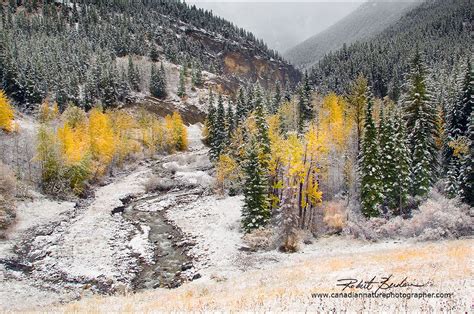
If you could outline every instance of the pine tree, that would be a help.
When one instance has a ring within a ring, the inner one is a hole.
[[[163,98],[166,96],[165,83],[165,78],[163,75],[164,71],[163,69],[157,70],[154,64],[153,63],[151,68],[150,85],[150,93],[155,97],[159,98]]]
[[[159,61],[159,53],[155,44],[152,44],[152,46],[150,52],[150,58],[152,62],[156,62]]]
[[[377,140],[377,129],[376,129],[372,113],[373,103],[372,97],[369,95],[366,105],[364,127],[364,133],[361,148],[361,155],[359,165],[361,184],[361,195],[362,213],[367,217],[375,217],[379,215],[379,206],[382,200],[382,190],[380,172],[379,157],[380,157]]]
[[[461,161],[460,182],[461,196],[462,200],[471,206],[474,206],[474,112],[471,111],[471,113],[469,121],[469,125],[467,133],[468,143],[468,152],[463,157]]]
[[[410,145],[409,149],[411,153],[412,195],[424,196],[428,192],[429,188],[436,178],[437,162],[438,156],[435,141],[437,134],[437,114],[436,110],[431,102],[431,95],[428,89],[427,79],[428,71],[422,60],[422,55],[417,51],[411,63],[410,71],[408,75],[407,90],[403,98],[405,108],[407,124],[407,128],[410,132],[409,137]]]
[[[135,66],[134,64],[131,56],[129,56],[128,59],[128,71],[129,83],[133,91],[139,92],[140,90],[140,75],[138,70]]]
[[[280,106],[282,98],[281,94],[281,90],[279,82],[277,82],[275,87],[275,91],[273,97],[272,101],[271,99],[270,114],[276,114]]]
[[[186,79],[185,70],[185,66],[183,66],[180,72],[178,90],[177,95],[182,98],[186,96]]]
[[[260,155],[261,162],[264,167],[267,167],[270,157],[271,150],[270,147],[270,142],[268,130],[268,126],[264,109],[260,88],[257,88],[255,95],[255,119],[257,130],[256,139],[260,148]]]
[[[302,134],[304,130],[307,121],[311,120],[313,117],[313,112],[311,106],[311,88],[309,80],[308,74],[306,71],[304,75],[303,85],[300,87],[298,104],[299,112],[299,133]]]
[[[229,145],[232,137],[233,131],[234,133],[236,121],[233,109],[231,104],[229,104],[227,108],[226,120],[227,130],[228,134],[227,135],[227,139]]]
[[[248,145],[246,157],[244,164],[245,181],[244,186],[244,205],[242,211],[242,227],[246,233],[265,226],[270,217],[269,204],[267,198],[267,178],[263,167],[260,162],[259,153],[259,149],[255,139],[252,139],[249,145]]]
[[[236,102],[236,125],[239,126],[246,119],[248,115],[244,92],[243,88],[241,87],[238,92],[238,94]]]
[[[386,195],[395,214],[402,214],[406,204],[410,182],[410,164],[407,134],[401,112],[397,108],[392,119],[394,134],[392,138],[393,142],[393,163],[395,167],[395,179],[390,193]]]
[[[215,130],[214,137],[212,142],[211,151],[211,159],[218,160],[219,156],[223,153],[227,145],[227,140],[228,136],[226,122],[226,117],[224,105],[222,95],[218,94],[218,100],[217,109],[215,115],[215,126],[214,124]]]
[[[161,98],[165,98],[167,95],[167,80],[166,73],[164,68],[163,61],[160,65],[159,75],[160,77],[159,84],[160,82],[159,89],[161,97]]]
[[[202,70],[200,64],[198,63],[194,68],[193,66],[192,75],[192,82],[193,86],[200,87],[201,87],[203,83],[202,74]]]

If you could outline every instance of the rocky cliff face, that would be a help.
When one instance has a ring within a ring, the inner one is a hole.
[[[228,81],[224,84],[220,84],[224,91],[231,91],[238,87],[239,83],[260,83],[263,87],[268,88],[272,86],[278,81],[283,84],[287,83],[293,86],[300,80],[301,74],[294,66],[283,60],[279,60],[272,57],[266,51],[255,46],[252,42],[248,41],[240,43],[223,38],[221,34],[210,33],[193,27],[188,27],[182,34],[187,36],[187,40],[192,41],[196,44],[201,45],[206,51],[218,64],[222,73],[222,78]]]

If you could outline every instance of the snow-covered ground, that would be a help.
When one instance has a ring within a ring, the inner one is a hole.
[[[429,311],[438,310],[467,311],[471,303],[466,288],[472,275],[472,239],[424,243],[390,241],[371,243],[340,236],[321,238],[301,247],[299,252],[292,254],[282,253],[274,250],[253,252],[246,250],[240,226],[242,196],[222,197],[208,192],[214,188],[206,151],[202,144],[200,125],[188,127],[190,151],[166,156],[155,162],[143,163],[132,172],[120,175],[111,183],[97,189],[93,201],[83,208],[75,209],[73,203],[52,201],[39,197],[31,202],[20,204],[18,224],[11,230],[9,240],[0,241],[0,253],[4,256],[14,256],[13,246],[34,228],[45,228],[44,232],[32,240],[33,251],[29,253],[33,261],[32,275],[26,276],[22,272],[0,269],[0,310],[13,310],[50,309],[55,304],[78,297],[76,287],[57,284],[64,279],[82,284],[94,280],[106,285],[129,282],[137,271],[137,259],[151,260],[150,227],[142,222],[133,226],[120,215],[110,215],[113,209],[122,205],[121,198],[134,193],[139,199],[135,211],[164,211],[166,218],[183,232],[186,241],[195,243],[188,252],[194,257],[193,269],[203,277],[173,290],[159,289],[123,297],[91,297],[87,293],[82,301],[54,309],[60,311],[129,312],[207,310],[282,310],[315,311],[336,307],[364,311],[379,309],[389,312],[418,310]],[[456,296],[450,299],[405,300],[397,299],[314,299],[310,293],[338,291],[337,280],[343,278],[357,278],[369,280],[368,276],[380,276],[392,274],[398,279],[403,276],[433,282],[421,291],[453,292]],[[145,193],[144,183],[157,173],[176,183],[179,188],[157,195]],[[58,276],[56,281],[52,277],[50,289],[41,289],[33,280],[46,280],[45,276]]]

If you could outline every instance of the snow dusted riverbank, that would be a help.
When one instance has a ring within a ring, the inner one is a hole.
[[[147,161],[114,177],[109,184],[96,188],[94,197],[81,204],[53,201],[39,195],[19,205],[17,222],[9,231],[7,239],[0,241],[0,252],[3,263],[0,263],[0,310],[43,310],[79,299],[84,300],[56,309],[63,311],[105,311],[210,310],[217,309],[240,310],[314,310],[333,307],[344,308],[350,300],[313,300],[311,292],[335,291],[336,279],[352,276],[364,278],[368,275],[406,275],[433,282],[433,286],[425,287],[423,291],[445,290],[456,293],[456,297],[440,304],[439,300],[416,301],[378,300],[371,303],[359,300],[351,304],[355,309],[368,310],[375,306],[390,311],[415,309],[438,310],[449,308],[464,309],[467,305],[466,291],[461,288],[473,274],[468,262],[472,256],[472,239],[423,243],[390,241],[373,243],[337,236],[317,239],[301,247],[299,252],[292,254],[281,253],[275,250],[254,252],[248,249],[240,229],[242,196],[222,197],[212,193],[213,182],[210,164],[205,149],[200,140],[200,128],[192,125],[189,129],[190,147],[189,151]],[[166,191],[145,191],[151,177],[167,187]],[[135,285],[142,292],[129,296],[104,297],[99,294],[130,292]],[[151,291],[141,290],[167,286],[178,286],[183,282],[183,286],[172,290],[161,288]]]

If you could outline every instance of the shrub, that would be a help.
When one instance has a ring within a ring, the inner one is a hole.
[[[404,219],[401,217],[397,217],[390,219],[380,218],[364,219],[359,213],[351,212],[347,225],[344,229],[344,233],[353,235],[358,238],[369,240],[406,238],[414,238],[421,241],[430,240],[436,240],[450,238],[455,238],[472,235],[473,218],[469,214],[470,207],[462,202],[458,199],[448,199],[435,190],[430,193],[428,199],[422,203],[418,210],[413,210],[413,216],[409,219]]]
[[[17,184],[16,179],[13,173],[7,166],[0,162],[0,229],[4,229],[10,225],[13,221],[15,217],[15,208],[16,210],[14,199],[15,201],[16,188]]]
[[[329,201],[323,208],[323,220],[326,225],[334,232],[341,232],[345,225],[347,219],[346,208],[343,201]]]
[[[244,235],[243,240],[246,245],[253,250],[267,250],[273,248],[274,240],[274,231],[268,227],[264,229],[256,229],[251,232]]]

